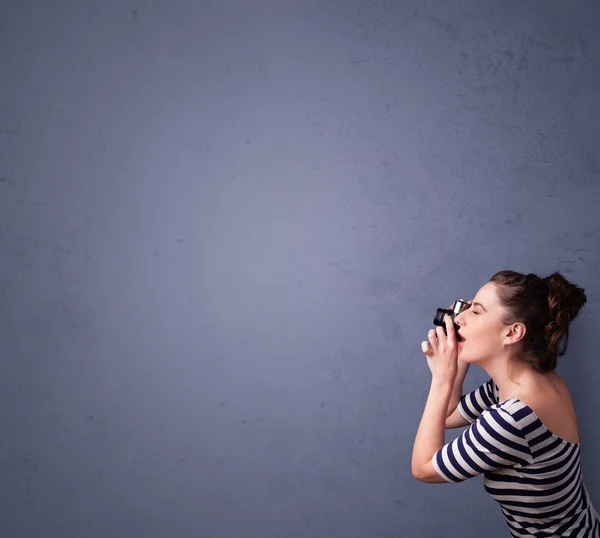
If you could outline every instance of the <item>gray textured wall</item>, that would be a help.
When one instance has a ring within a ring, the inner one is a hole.
[[[0,534],[4,538],[165,538],[339,538],[447,536],[500,538],[509,535],[498,507],[484,492],[481,476],[460,485],[422,484],[412,478],[409,459],[431,379],[420,348],[437,307],[474,294],[498,269],[561,273],[586,289],[589,301],[572,328],[569,352],[557,369],[569,385],[579,415],[585,486],[600,507],[599,432],[599,337],[600,125],[600,4],[590,1],[323,1],[12,1],[0,2]],[[464,390],[471,390],[486,378],[482,369],[471,369]]]

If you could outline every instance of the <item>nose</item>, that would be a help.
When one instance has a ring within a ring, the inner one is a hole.
[[[462,312],[455,316],[454,321],[457,325],[462,326],[463,324],[463,318],[462,316],[463,312]]]

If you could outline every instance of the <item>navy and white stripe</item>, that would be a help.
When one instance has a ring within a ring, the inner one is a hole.
[[[493,405],[498,403],[499,395],[499,389],[491,377],[488,381],[470,393],[462,396],[457,408],[462,417],[470,423],[472,423],[480,417],[485,410]]]
[[[456,439],[443,447],[434,455],[433,463],[438,473],[448,481],[457,483],[486,472],[502,468],[528,465],[532,459],[527,441],[510,413],[500,407],[493,407],[484,411],[477,421],[475,422]]]
[[[448,482],[458,483],[484,473],[484,486],[489,495],[499,503],[512,537],[523,538],[555,538],[559,537],[600,538],[600,517],[594,507],[582,480],[580,465],[580,445],[559,438],[546,428],[531,408],[517,398],[498,403],[498,388],[492,379],[461,399],[458,411],[472,424],[458,438],[442,447],[434,456],[432,462],[438,473]]]

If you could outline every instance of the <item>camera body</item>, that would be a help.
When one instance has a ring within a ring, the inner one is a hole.
[[[454,320],[457,315],[471,306],[470,303],[461,298],[455,301],[452,306],[452,309],[446,309],[438,308],[435,315],[433,322],[435,326],[441,326],[447,335],[444,319],[445,315],[450,315],[453,321],[454,327],[455,331],[458,331],[460,327],[454,322]],[[457,333],[457,340],[460,341],[460,337]]]

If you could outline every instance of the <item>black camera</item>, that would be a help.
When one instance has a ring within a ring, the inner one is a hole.
[[[459,299],[452,304],[452,309],[446,309],[438,308],[436,312],[435,317],[433,321],[434,325],[441,326],[447,335],[446,328],[444,318],[447,313],[452,318],[455,330],[458,332],[460,328],[454,321],[455,317],[461,312],[467,309],[472,305],[468,302],[463,299]],[[457,334],[457,341],[461,340],[460,336]]]

